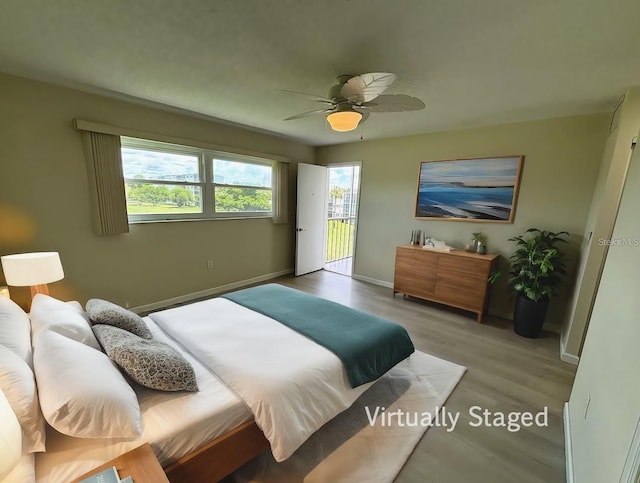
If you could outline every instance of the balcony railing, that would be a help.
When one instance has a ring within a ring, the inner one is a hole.
[[[343,217],[332,217],[328,218],[327,241],[327,250],[325,262],[330,262],[343,259],[348,258],[353,256],[355,216],[345,216]]]

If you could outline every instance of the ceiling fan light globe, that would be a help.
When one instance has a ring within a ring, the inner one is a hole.
[[[327,120],[333,130],[339,132],[347,132],[356,129],[363,115],[356,111],[350,110],[348,111],[339,111],[331,113],[327,116]]]

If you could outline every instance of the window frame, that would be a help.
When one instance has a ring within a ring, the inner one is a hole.
[[[201,191],[201,213],[187,213],[165,214],[160,213],[144,214],[130,214],[127,207],[127,216],[130,224],[155,222],[176,221],[192,221],[226,219],[239,219],[272,218],[273,214],[274,190],[274,161],[265,158],[196,147],[149,140],[125,136],[121,136],[121,149],[129,148],[173,154],[192,155],[198,158],[199,182],[183,181],[124,178],[125,185],[129,183],[164,184],[168,185],[199,186]],[[235,188],[265,189],[271,192],[271,210],[267,211],[237,212],[215,212],[215,190],[216,186]],[[249,164],[268,166],[271,170],[271,187],[264,187],[245,185],[231,185],[214,182],[214,159]]]
[[[274,183],[273,176],[273,161],[269,161],[259,158],[218,151],[208,150],[209,157],[206,160],[206,164],[209,169],[209,180],[211,184],[212,205],[211,206],[216,218],[238,218],[241,214],[240,218],[271,218],[273,215],[273,204],[274,200],[273,187]],[[215,212],[215,190],[216,186],[230,188],[244,188],[262,190],[267,190],[271,192],[271,210],[267,211],[241,212]],[[227,161],[248,164],[267,166],[271,169],[271,187],[266,187],[250,185],[239,185],[220,183],[216,183],[214,178],[215,172],[213,166],[216,159],[223,161]]]

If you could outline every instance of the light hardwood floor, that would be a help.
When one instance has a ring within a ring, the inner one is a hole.
[[[488,316],[481,325],[476,322],[474,315],[414,299],[404,300],[400,294],[393,298],[391,289],[354,280],[348,277],[324,271],[320,271],[300,277],[283,277],[273,281],[393,320],[406,327],[418,350],[466,366],[467,372],[446,403],[446,411],[461,412],[460,421],[452,433],[441,427],[433,427],[428,430],[398,476],[397,483],[421,482],[438,483],[512,483],[552,483],[565,481],[564,443],[562,413],[564,402],[568,400],[575,373],[575,367],[559,360],[559,335],[545,332],[540,339],[525,339],[514,334],[510,322]],[[471,406],[479,406],[494,412],[530,411],[536,413],[547,406],[549,410],[548,427],[523,428],[518,432],[509,432],[504,428],[471,427],[472,418],[468,413]]]

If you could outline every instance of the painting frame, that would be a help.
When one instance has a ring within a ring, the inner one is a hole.
[[[506,223],[510,224],[514,222],[525,155],[501,155],[493,156],[425,161],[420,162],[415,198],[414,217],[419,220],[442,221],[461,221],[481,223]]]

